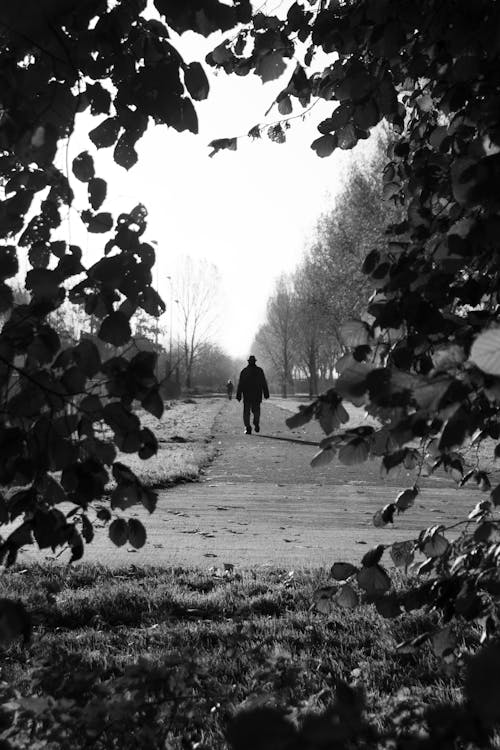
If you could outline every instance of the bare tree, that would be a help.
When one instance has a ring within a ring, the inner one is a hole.
[[[284,275],[277,280],[274,291],[268,301],[265,324],[259,330],[255,339],[256,351],[271,363],[275,375],[279,381],[283,397],[287,398],[289,385],[293,382],[292,377],[292,372],[295,362],[294,352],[296,336],[296,323],[293,285],[290,278]]]
[[[174,280],[174,285],[179,311],[181,332],[180,336],[186,387],[191,389],[193,366],[202,346],[209,338],[214,329],[217,317],[217,301],[220,279],[216,266],[203,260],[197,260],[188,256],[184,260]]]
[[[309,396],[317,395],[318,391],[318,376],[324,369],[324,364],[321,357],[325,348],[325,342],[328,338],[328,318],[327,311],[315,278],[315,271],[312,261],[306,256],[293,277],[294,282],[295,330],[295,349],[297,366],[304,372],[308,382]]]

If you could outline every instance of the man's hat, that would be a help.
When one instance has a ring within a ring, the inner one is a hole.
[[[250,355],[248,359],[248,362],[251,363],[255,363],[256,361],[256,357],[254,355]]]

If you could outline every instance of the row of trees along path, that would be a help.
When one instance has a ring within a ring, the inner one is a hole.
[[[281,400],[263,403],[261,434],[243,435],[241,407],[236,401],[223,401],[212,432],[219,452],[200,483],[185,484],[160,492],[157,510],[152,516],[139,506],[129,509],[130,516],[141,519],[147,530],[147,543],[138,551],[128,545],[118,548],[109,543],[107,528],[97,529],[94,542],[86,547],[85,559],[111,565],[140,564],[220,566],[228,562],[239,566],[272,565],[311,567],[317,565],[329,566],[336,560],[343,559],[355,562],[366,549],[375,545],[416,538],[420,529],[431,521],[449,525],[464,517],[471,501],[471,491],[480,495],[477,489],[455,489],[446,476],[436,473],[419,481],[421,490],[412,512],[394,517],[394,527],[374,528],[372,518],[377,510],[395,499],[399,491],[413,483],[416,474],[403,468],[381,479],[380,465],[376,460],[347,466],[335,458],[329,465],[312,468],[310,462],[323,435],[316,421],[291,431],[284,421],[290,415]],[[53,555],[27,547],[20,553],[19,562]],[[362,411],[351,408],[353,424],[366,424]],[[58,558],[65,562],[68,552]]]

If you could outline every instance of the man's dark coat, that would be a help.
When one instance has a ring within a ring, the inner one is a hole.
[[[269,398],[269,390],[263,370],[255,364],[250,364],[240,372],[236,398],[239,400],[243,395],[243,400],[254,403],[261,403],[263,398]]]

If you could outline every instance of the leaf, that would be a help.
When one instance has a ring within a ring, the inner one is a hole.
[[[316,417],[318,420],[323,431],[328,435],[335,429],[341,425],[347,423],[349,420],[349,414],[341,403],[341,399],[337,398],[334,404],[331,400],[325,401],[319,401],[317,408]],[[322,443],[320,447],[324,447]]]
[[[311,145],[311,149],[314,150],[319,157],[324,158],[330,156],[337,147],[337,136],[334,134],[326,134],[315,140]]]
[[[382,557],[385,549],[384,545],[380,544],[380,545],[367,551],[363,557],[361,563],[363,567],[371,567],[378,564]]]
[[[95,343],[89,339],[82,339],[74,349],[73,354],[74,359],[78,366],[89,378],[93,378],[101,370],[101,359],[99,351]],[[85,410],[90,411],[99,411],[102,406],[100,401],[91,402],[86,402]],[[88,398],[97,398],[89,396]],[[93,406],[91,407],[92,402]]]
[[[202,65],[198,62],[193,62],[184,68],[184,81],[187,89],[190,95],[194,100],[199,101],[206,99],[209,93],[209,83]]]
[[[364,261],[362,267],[362,272],[367,275],[371,274],[379,264],[380,260],[380,252],[376,249],[374,249],[370,252],[369,252]]]
[[[32,529],[32,523],[25,521],[10,534],[2,545],[0,545],[0,562],[3,562],[5,554],[7,554],[7,558],[4,564],[9,567],[16,562],[18,552],[21,547],[33,544]]]
[[[227,138],[217,139],[212,141],[207,145],[214,150],[208,156],[212,157],[221,150],[228,150],[237,151],[237,138]]]
[[[284,128],[278,123],[267,128],[267,134],[270,140],[276,143],[281,144],[286,142],[286,136]]]
[[[438,447],[439,451],[444,451],[462,445],[469,431],[470,419],[470,415],[464,408],[459,408],[446,423],[442,432]],[[463,478],[461,475],[459,481]]]
[[[231,60],[233,56],[231,51],[229,48],[227,40],[218,45],[212,50],[211,55],[212,60],[217,64],[221,65]]]
[[[369,99],[362,104],[357,105],[354,110],[353,119],[355,126],[363,130],[368,131],[378,123],[380,118],[379,110],[376,101],[373,99]]]
[[[128,519],[128,538],[131,544],[135,549],[139,549],[145,545],[147,536],[146,531],[143,525],[139,520],[135,519]]]
[[[412,572],[414,572],[418,575],[425,575],[429,573],[433,570],[435,563],[434,558],[430,557],[426,559],[426,560],[419,564],[415,563],[412,567]]]
[[[287,95],[279,99],[278,104],[278,110],[281,115],[286,116],[292,113],[293,109],[290,97]]]
[[[16,249],[13,245],[6,245],[2,247],[2,252],[0,255],[0,281],[4,281],[9,278],[11,278],[17,274],[19,267]]]
[[[385,595],[376,599],[375,606],[378,612],[385,618],[390,619],[397,617],[402,613],[402,609],[401,604],[397,595],[393,593]]]
[[[31,247],[28,254],[29,262],[33,268],[47,268],[49,264],[51,255],[49,246],[45,242],[41,241],[39,242],[35,242]]]
[[[491,491],[490,496],[491,499],[495,507],[500,505],[500,484],[499,484]]]
[[[135,141],[130,135],[128,131],[125,131],[120,137],[117,142],[113,152],[113,158],[115,163],[127,170],[128,170],[136,164],[138,160],[138,155],[134,147]]]
[[[60,532],[66,525],[66,520],[64,514],[60,511],[56,509],[48,510],[36,510],[33,519],[33,532],[35,540],[40,549],[59,546],[63,541],[60,536]]]
[[[384,519],[382,509],[378,509],[374,515],[373,514],[372,521],[373,525],[377,528],[381,528],[386,527],[387,523]]]
[[[115,117],[106,118],[106,119],[95,128],[89,132],[89,137],[97,148],[104,148],[112,146],[116,142],[121,126],[119,119]]]
[[[86,543],[91,543],[94,537],[94,533],[93,526],[86,514],[82,514],[81,518],[82,522],[82,535]]]
[[[8,506],[4,495],[0,492],[0,525],[8,524],[9,520],[9,515]]]
[[[382,517],[384,524],[393,523],[393,517],[396,510],[396,505],[393,503],[389,503],[384,506],[381,511]]]
[[[68,539],[68,543],[70,547],[71,551],[71,557],[68,564],[71,564],[83,558],[84,551],[84,547],[81,535],[79,533],[75,527],[73,526],[71,533]]]
[[[341,149],[346,150],[354,148],[358,142],[358,137],[355,126],[351,124],[348,124],[343,127],[337,130],[336,133],[338,145]]]
[[[129,485],[138,485],[138,478],[130,468],[126,465],[118,461],[115,461],[112,468],[112,473],[114,478],[118,484]]]
[[[108,212],[101,212],[97,214],[93,214],[89,211],[83,211],[81,215],[82,220],[87,226],[87,230],[92,233],[108,233],[113,227],[113,216]]]
[[[98,335],[100,339],[115,346],[121,346],[127,343],[131,337],[131,327],[128,319],[123,313],[116,311],[105,317],[101,325]]]
[[[447,550],[449,546],[449,542],[442,534],[436,533],[422,546],[422,550],[423,554],[430,558],[434,558],[442,556]]]
[[[100,506],[97,511],[96,514],[97,518],[101,521],[105,522],[105,523],[110,521],[112,516],[110,511],[107,507],[103,506]]]
[[[389,577],[385,570],[379,564],[371,567],[363,567],[357,574],[357,581],[359,586],[370,596],[376,596],[384,593],[389,590],[391,586],[391,582]]]
[[[9,645],[13,641],[22,636],[26,644],[31,638],[32,625],[31,616],[25,606],[21,601],[2,598],[0,601],[0,642],[4,647]]]
[[[366,345],[370,343],[370,334],[368,325],[364,322],[360,320],[350,320],[340,326],[339,335],[346,347],[353,348],[362,345]]]
[[[360,406],[364,404],[366,399],[365,395],[368,389],[367,378],[369,374],[374,368],[370,365],[360,362],[356,362],[352,357],[346,361],[336,385],[336,389],[339,395],[352,403],[356,406]]]
[[[107,190],[107,184],[105,179],[93,177],[88,183],[88,189],[89,201],[92,208],[95,211],[99,209],[106,198]]]
[[[346,583],[340,587],[335,597],[337,604],[344,608],[350,609],[354,609],[359,603],[359,595],[350,584]]]
[[[109,537],[113,543],[117,546],[123,546],[127,542],[128,538],[129,528],[126,520],[121,518],[117,518],[110,524],[109,529]]]
[[[410,541],[404,541],[400,542],[394,542],[391,547],[390,551],[390,555],[396,567],[408,567],[414,560],[414,543]]]
[[[339,449],[338,457],[340,462],[346,465],[355,465],[363,462],[368,458],[369,452],[369,446],[367,442],[361,438],[355,438]]]
[[[500,328],[493,328],[482,333],[475,339],[472,345],[469,358],[474,364],[484,372],[493,375],[500,375]]]
[[[284,61],[282,53],[277,51],[274,51],[259,58],[255,67],[255,73],[261,78],[264,83],[279,78],[286,69],[286,64]]]
[[[334,598],[338,590],[338,586],[327,586],[316,589],[313,593],[313,602],[312,607],[317,611],[323,614],[329,614],[336,608],[336,603]]]
[[[116,435],[116,445],[121,452],[128,453],[136,453],[141,449],[142,442],[140,430],[133,430],[125,432]]]
[[[77,179],[83,182],[89,182],[95,175],[94,163],[90,154],[86,150],[77,156],[73,161],[72,170]]]
[[[72,395],[79,394],[84,392],[87,380],[86,374],[81,370],[79,366],[74,365],[66,369],[60,380],[61,384],[63,385],[67,393]]]
[[[146,487],[141,488],[140,498],[142,505],[147,509],[149,513],[153,513],[155,511],[158,498],[157,493],[153,490]]]
[[[130,432],[138,431],[140,426],[140,422],[137,416],[129,411],[120,402],[112,402],[106,404],[103,409],[103,415],[106,422],[115,434],[126,434]]]
[[[306,407],[301,406],[299,412],[289,417],[285,421],[286,425],[291,429],[295,429],[302,426],[306,424],[313,418],[314,414],[314,405],[310,405]]]
[[[120,484],[114,488],[111,494],[111,508],[114,509],[118,508],[124,510],[140,502],[140,495],[141,491],[139,486],[136,484]]]
[[[337,562],[332,565],[331,570],[331,576],[336,580],[340,581],[344,581],[353,575],[358,572],[358,568],[350,563],[341,562]]]
[[[473,510],[468,514],[468,520],[478,521],[483,519],[491,514],[491,505],[490,501],[482,501],[477,503]]]
[[[154,317],[159,317],[164,312],[166,308],[165,304],[156,290],[151,287],[147,287],[144,291],[141,298],[140,305],[145,312]]]
[[[414,501],[418,494],[418,488],[415,487],[404,490],[398,494],[395,504],[398,511],[400,513],[405,511],[414,505]]]
[[[30,289],[35,297],[57,300],[59,289],[60,277],[55,271],[47,269],[38,268],[27,271],[25,283],[26,289]]]
[[[164,403],[162,397],[160,396],[158,388],[154,388],[156,389],[151,389],[141,402],[142,407],[158,419],[161,419],[164,409]]]
[[[329,446],[314,455],[310,463],[311,467],[319,467],[324,466],[330,463],[333,459],[335,455],[335,451]]]

